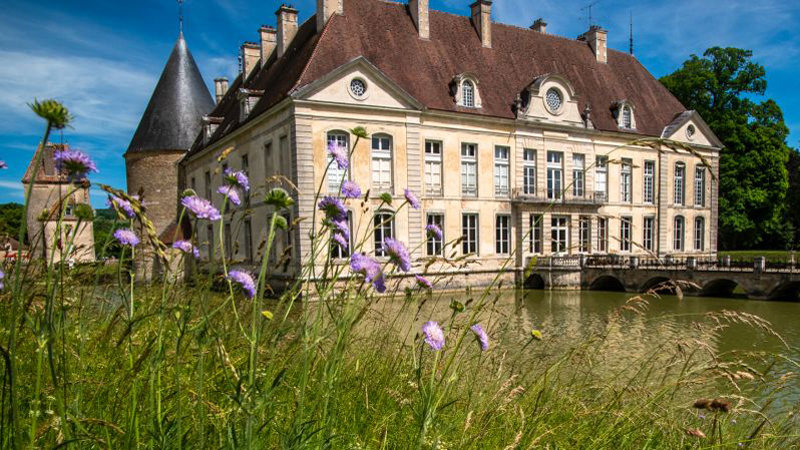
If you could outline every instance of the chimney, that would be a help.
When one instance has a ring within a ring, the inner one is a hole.
[[[260,50],[258,44],[251,42],[244,42],[241,47],[241,67],[243,75],[243,80],[248,77],[257,64],[260,56]]]
[[[471,6],[471,18],[481,40],[482,47],[487,48],[492,48],[491,29],[491,8],[492,2],[489,0],[476,0]]]
[[[423,39],[429,39],[430,35],[429,24],[429,0],[410,0],[408,5],[411,16],[418,31],[419,37]]]
[[[327,22],[333,14],[343,14],[343,0],[317,0],[317,9],[316,13],[317,27],[317,31],[320,33]]]
[[[222,99],[225,95],[228,89],[228,80],[226,77],[214,78],[216,104],[219,104]]]
[[[541,33],[546,33],[546,31],[547,23],[542,19],[544,18],[538,18],[533,24],[530,28],[535,31]]]
[[[284,4],[276,11],[277,21],[277,56],[280,58],[285,54],[298,29],[298,21],[297,17],[298,11],[292,7]]]
[[[269,57],[277,45],[277,33],[274,27],[262,25],[259,30],[260,42],[260,63],[262,67],[266,64]]]
[[[592,25],[589,30],[578,37],[578,40],[587,42],[595,55],[597,62],[603,63],[607,63],[608,60],[607,55],[607,31],[599,26],[595,25]]]

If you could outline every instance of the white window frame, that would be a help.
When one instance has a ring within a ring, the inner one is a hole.
[[[607,199],[608,193],[608,156],[597,156],[595,164],[595,195],[600,194],[605,199]]]
[[[479,253],[480,223],[478,213],[463,213],[461,226],[463,239],[462,244],[462,250],[463,254],[472,254],[478,257]]]
[[[695,197],[694,201],[696,207],[705,207],[706,199],[706,167],[698,164],[695,168]]]
[[[569,252],[569,242],[570,232],[569,228],[570,224],[570,216],[558,215],[553,215],[551,218],[551,253],[556,254],[565,254]]]
[[[428,256],[432,256],[443,255],[445,238],[444,240],[444,212],[428,212],[426,215],[426,225],[436,224],[442,231],[443,235],[442,239],[439,239],[431,235],[427,236],[426,247],[426,252]]]
[[[643,220],[643,246],[645,250],[650,251],[654,251],[655,221],[655,216],[646,216]]]
[[[696,216],[694,222],[694,250],[701,252],[705,251],[705,217],[701,216]]]
[[[582,198],[585,194],[585,163],[586,159],[584,154],[573,154],[573,196],[577,198]]]
[[[544,216],[541,214],[529,214],[529,221],[530,232],[529,241],[529,252],[536,254],[543,254],[543,224]]]
[[[523,193],[527,195],[536,195],[536,149],[523,149]]]
[[[675,205],[681,206],[685,205],[685,189],[686,185],[685,181],[686,175],[686,165],[680,161],[675,164],[674,181],[674,196],[673,200]]]
[[[578,251],[581,253],[591,253],[591,218],[588,216],[579,216],[579,237],[578,241],[579,247]]]
[[[627,216],[620,218],[620,252],[631,252],[632,248],[632,218]]]
[[[680,215],[676,215],[673,220],[673,250],[681,252],[684,251],[685,245],[685,218]]]
[[[624,203],[632,203],[632,160],[627,158],[621,159],[620,172],[620,201]]]
[[[426,195],[437,196],[441,196],[443,187],[442,184],[442,154],[443,145],[442,141],[432,140],[425,140],[425,160],[424,158],[425,189]]]
[[[547,151],[547,198],[549,199],[558,200],[562,198],[564,187],[564,153],[557,151]]]
[[[598,251],[602,253],[608,253],[609,248],[608,243],[609,233],[608,220],[607,218],[599,217],[598,220],[597,233],[598,247]]]
[[[386,238],[393,238],[395,235],[395,225],[392,211],[384,210],[377,210],[373,216],[373,239],[375,255],[377,257],[384,257],[388,255],[387,251],[383,248],[383,244]]]
[[[478,174],[477,170],[478,164],[478,145],[473,143],[461,143],[461,190],[462,196],[477,197],[478,191]]]
[[[475,83],[468,79],[466,79],[461,82],[461,100],[462,98],[461,106],[472,108],[476,107],[475,106],[475,94],[476,90]]]
[[[647,204],[653,204],[655,196],[655,161],[649,160],[644,161],[643,180],[643,202]]]
[[[495,195],[500,196],[508,196],[509,192],[510,174],[510,159],[511,151],[510,147],[497,145],[494,150],[494,175]]]
[[[376,133],[371,136],[371,164],[372,186],[377,192],[392,192],[393,188],[393,140],[392,136],[386,133]],[[376,143],[378,144],[376,149]]]
[[[508,214],[497,214],[495,222],[495,254],[506,255],[510,254],[511,224],[511,216]]]
[[[327,146],[335,141],[349,152],[349,134],[340,130],[333,130],[326,133],[326,148],[327,160],[329,164],[327,178],[328,193],[337,194],[340,192],[340,186],[343,182],[343,180],[348,180],[350,177],[349,167],[348,169],[341,170],[333,159],[333,156],[327,152]]]

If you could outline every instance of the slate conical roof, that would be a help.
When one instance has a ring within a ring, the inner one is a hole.
[[[201,128],[203,115],[207,114],[214,108],[214,102],[206,85],[181,33],[175,45],[128,148],[127,153],[161,150],[189,150]]]

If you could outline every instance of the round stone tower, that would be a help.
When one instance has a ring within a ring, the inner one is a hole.
[[[127,190],[130,195],[141,194],[148,218],[152,221],[159,236],[177,221],[178,207],[178,162],[188,150],[198,136],[202,127],[202,118],[214,108],[214,102],[181,32],[146,108],[136,131],[124,156],[126,164]]]

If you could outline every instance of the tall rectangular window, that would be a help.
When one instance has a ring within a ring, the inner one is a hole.
[[[438,196],[442,195],[442,143],[438,141],[425,141],[425,191],[427,195],[431,195]]]
[[[441,255],[443,250],[444,237],[440,239],[428,233],[427,240],[427,255],[432,256],[437,255]],[[439,227],[444,234],[444,215],[440,213],[427,213],[427,225],[435,225]]]
[[[673,233],[674,231],[673,247],[675,251],[684,251],[685,222],[683,216],[675,216],[674,221],[674,226]]]
[[[348,242],[347,248],[344,248],[334,240],[331,240],[331,257],[335,259],[339,259],[346,258],[350,256],[350,249],[352,245],[352,212],[348,211],[346,218],[346,224],[350,232],[351,238]]]
[[[568,252],[569,238],[569,216],[553,216],[551,219],[551,252],[557,254]]]
[[[543,250],[543,216],[540,214],[532,214],[529,216],[530,230],[530,252],[538,254],[541,254]]]
[[[598,218],[597,236],[598,248],[598,252],[604,253],[608,252],[608,218]]]
[[[508,254],[510,251],[510,216],[506,215],[498,215],[496,218],[496,254]]]
[[[706,187],[705,178],[706,171],[704,166],[697,166],[695,172],[695,206],[705,207]]]
[[[348,169],[339,169],[339,167],[335,161],[333,161],[333,157],[328,151],[328,191],[331,193],[339,193],[341,183],[349,178]],[[348,140],[350,136],[344,132],[335,131],[327,133],[327,147],[336,146],[347,151],[349,148]],[[269,144],[268,148],[271,149],[271,145]]]
[[[462,195],[472,197],[477,196],[477,144],[462,143],[461,148],[461,168],[462,190]]]
[[[674,182],[674,205],[685,205],[685,165],[682,163],[678,163],[675,165]]]
[[[253,261],[253,252],[252,229],[252,224],[251,219],[247,218],[244,222],[244,243],[245,259],[248,263]]]
[[[696,217],[695,220],[694,246],[695,251],[704,251],[705,233],[705,221],[704,217]]]
[[[392,190],[392,139],[389,135],[381,134],[372,135],[372,186],[379,192],[388,192]]]
[[[264,173],[266,177],[274,176],[276,172],[275,167],[274,156],[272,146],[272,142],[268,141],[263,144],[264,152]],[[327,142],[331,142],[329,137]],[[327,160],[330,161],[330,155]]]
[[[208,256],[210,260],[215,251],[214,246],[214,238],[213,225],[209,224],[208,224],[206,228],[206,235],[208,246]]]
[[[621,163],[621,171],[620,184],[621,192],[620,201],[628,203],[632,202],[632,163],[631,159],[622,158]]]
[[[532,195],[536,193],[536,150],[530,149],[524,149],[523,158],[523,193],[527,195]]]
[[[249,179],[250,176],[249,169],[249,158],[247,154],[243,154],[241,157],[241,169]],[[245,192],[242,192],[243,197],[242,200],[242,206],[245,207],[249,204],[250,196],[249,191]]]
[[[195,177],[191,177],[191,180],[190,185],[191,189],[195,191],[196,193],[196,181]]]
[[[548,199],[559,199],[562,197],[563,185],[563,153],[559,152],[549,151],[547,153],[547,195]]]
[[[585,155],[581,154],[573,154],[573,195],[576,197],[583,197],[585,192]]]
[[[209,200],[213,199],[212,198],[212,192],[211,175],[209,171],[204,172],[204,180],[205,198]]]
[[[224,226],[224,234],[225,258],[229,260],[234,253],[233,249],[232,236],[232,232],[230,223],[226,223]]]
[[[463,235],[462,248],[463,254],[478,254],[478,214],[462,214],[462,237]]]
[[[587,253],[591,252],[591,217],[583,216],[579,218],[579,252],[583,253]]]
[[[654,204],[655,171],[655,161],[644,161],[644,175],[643,198],[643,202],[649,204]]]
[[[608,189],[608,156],[597,156],[595,166],[595,196],[603,199],[607,199]]]
[[[289,140],[288,136],[279,136],[279,150],[278,154],[280,175],[281,174],[287,177],[291,177],[291,165],[292,157],[289,146]]]
[[[654,239],[655,217],[645,217],[643,224],[643,246],[645,250],[650,251],[654,251]]]
[[[509,189],[509,162],[510,148],[503,146],[495,146],[495,162],[494,169],[495,191],[495,195],[508,195]]]
[[[630,252],[632,247],[631,236],[631,229],[632,219],[629,217],[622,217],[620,220],[620,251],[625,252]]]
[[[374,215],[374,241],[375,255],[380,257],[385,256],[388,254],[384,246],[384,242],[386,238],[393,238],[394,234],[394,223],[392,213],[380,211]]]

